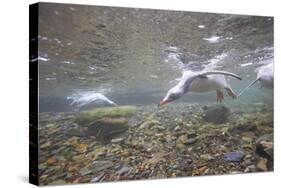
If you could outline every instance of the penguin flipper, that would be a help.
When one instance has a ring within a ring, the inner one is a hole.
[[[186,82],[184,88],[186,89],[183,91],[187,92],[188,91],[191,84],[195,79],[200,78],[205,78],[203,77],[207,78],[207,75],[219,75],[230,76],[240,80],[241,80],[243,79],[239,76],[233,73],[228,72],[224,71],[210,71],[202,73],[201,73],[197,75],[194,76],[187,81],[189,82]]]
[[[240,92],[237,96],[237,97],[241,96],[244,92],[246,90],[253,85],[258,81],[261,79],[259,78],[257,78],[257,79],[253,81],[246,87],[241,91]]]
[[[200,76],[198,77],[202,76],[213,75],[215,74],[220,75],[230,76],[240,80],[242,80],[242,78],[236,74],[230,72],[222,71],[207,71],[209,72],[202,73],[197,76],[197,77]]]

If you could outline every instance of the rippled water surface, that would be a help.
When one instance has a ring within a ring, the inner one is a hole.
[[[74,94],[101,93],[121,105],[134,103],[143,104],[158,103],[168,89],[177,83],[176,79],[180,77],[183,70],[201,70],[207,66],[217,70],[224,70],[236,73],[243,77],[244,81],[240,82],[234,80],[230,81],[235,90],[240,90],[256,77],[255,69],[261,65],[273,62],[273,18],[267,17],[219,14],[142,9],[132,8],[121,8],[52,4],[41,4],[39,14],[39,47],[41,111],[67,111],[71,109],[66,98]],[[212,94],[189,95],[180,99],[192,102],[213,102],[214,98]],[[263,90],[261,95],[256,95],[257,99],[268,92]],[[246,95],[253,95],[255,88]]]

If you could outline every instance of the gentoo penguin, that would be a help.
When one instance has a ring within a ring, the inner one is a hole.
[[[261,67],[257,70],[257,78],[253,81],[245,88],[238,94],[238,97],[242,95],[244,92],[246,90],[257,82],[259,81],[260,84],[262,88],[273,89],[273,82],[274,78],[273,71],[273,63],[269,63],[271,64],[265,65]]]
[[[87,105],[95,103],[99,103],[108,104],[115,106],[117,106],[117,104],[110,100],[102,94],[100,93],[88,93],[78,97],[68,97],[68,99],[72,99],[73,100],[70,105],[73,106],[79,107],[79,108],[84,106]]]
[[[226,89],[228,95],[235,99],[236,95],[230,86],[226,81],[225,76],[230,76],[240,80],[242,80],[242,78],[237,75],[233,73],[222,71],[217,71],[199,72],[185,71],[178,84],[169,90],[165,97],[160,101],[159,106],[161,106],[167,103],[175,100],[179,98],[184,94],[188,92],[202,92],[217,91],[217,102],[221,102],[224,98],[223,89]]]

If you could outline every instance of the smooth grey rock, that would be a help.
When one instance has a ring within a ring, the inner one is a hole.
[[[224,160],[228,162],[240,162],[243,158],[245,156],[244,152],[228,152],[230,153],[226,153],[224,156]]]
[[[207,122],[210,122],[216,124],[221,124],[226,122],[228,118],[229,114],[229,109],[224,106],[219,105],[217,106],[206,106],[203,108],[204,112],[204,114],[202,119]]]

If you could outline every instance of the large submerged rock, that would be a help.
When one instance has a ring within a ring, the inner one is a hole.
[[[103,119],[95,121],[88,127],[87,134],[95,136],[103,140],[109,140],[113,138],[115,136],[120,134],[124,132],[128,129],[128,120],[125,118],[103,118]]]
[[[129,124],[128,118],[134,114],[137,108],[133,106],[120,106],[118,107],[108,107],[93,109],[94,110],[83,111],[78,115],[76,121],[79,126],[77,128],[68,130],[66,131],[66,135],[71,136],[85,137],[90,136],[95,136],[99,140],[104,142],[108,142],[115,137],[127,131]]]
[[[70,136],[85,137],[90,136],[94,136],[99,140],[104,142],[108,142],[113,138],[116,136],[120,135],[122,133],[126,132],[127,129],[128,131],[128,124],[129,124],[127,119],[123,117],[119,118],[103,118],[96,121],[94,121],[87,126],[79,129],[73,129],[66,131],[66,135]]]
[[[218,105],[220,106],[207,106],[203,107],[204,113],[203,118],[202,118],[204,121],[216,124],[221,124],[226,122],[228,118],[229,113],[229,109],[224,106]]]
[[[100,119],[105,118],[106,118],[127,117],[132,116],[135,112],[136,111],[136,107],[134,106],[119,106],[117,107],[108,107],[98,108],[91,110],[83,111],[78,115],[77,120],[79,123],[80,124],[87,124]]]

